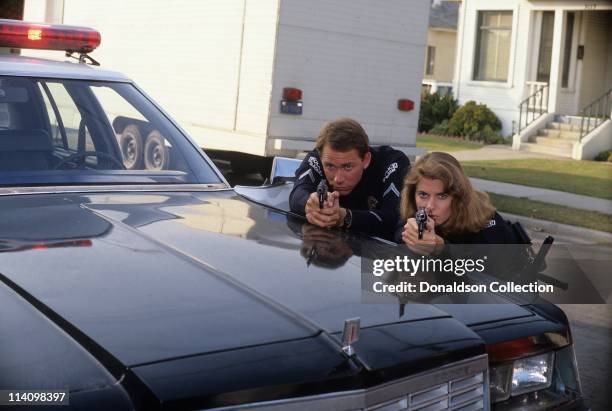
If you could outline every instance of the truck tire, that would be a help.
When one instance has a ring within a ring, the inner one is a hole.
[[[165,139],[158,130],[152,130],[147,137],[144,148],[144,162],[146,170],[163,170],[168,169],[170,158],[170,154],[165,144]]]
[[[128,124],[123,130],[120,137],[119,142],[123,158],[123,163],[127,170],[133,170],[142,169],[143,153],[143,142],[141,134],[138,127],[133,124]]]

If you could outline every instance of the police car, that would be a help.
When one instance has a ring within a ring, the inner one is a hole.
[[[93,29],[0,20],[0,47],[59,50],[75,57],[75,62],[61,62],[10,55],[0,55],[0,405],[43,405],[85,410],[182,409],[367,410],[584,409],[568,320],[554,305],[443,305],[415,304],[399,309],[397,304],[365,304],[361,302],[360,254],[364,249],[394,251],[394,247],[363,235],[318,229],[291,218],[284,209],[260,205],[281,195],[280,186],[235,190],[180,127],[133,82],[121,74],[98,68],[88,54],[100,44],[100,34]]]

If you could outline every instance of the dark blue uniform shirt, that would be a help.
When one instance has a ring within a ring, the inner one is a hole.
[[[394,228],[400,217],[399,210],[400,195],[404,178],[410,167],[410,161],[404,153],[388,146],[370,147],[372,158],[369,167],[365,170],[359,183],[349,195],[340,197],[340,206],[351,210],[352,216],[351,229],[384,238],[392,239]],[[304,216],[306,203],[311,193],[316,191],[317,185],[325,176],[323,166],[318,152],[314,150],[308,153],[297,170],[295,184],[289,198],[291,211]]]

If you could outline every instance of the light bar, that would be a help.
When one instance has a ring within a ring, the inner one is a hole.
[[[83,27],[60,25],[50,25],[25,22],[18,20],[0,19],[0,47],[33,49],[54,50],[58,50],[83,53],[89,53],[99,46],[101,41],[101,37],[99,32],[91,28]]]

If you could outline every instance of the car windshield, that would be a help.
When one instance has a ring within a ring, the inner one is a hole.
[[[93,184],[216,184],[222,182],[202,153],[135,87],[130,83],[0,76],[0,186],[88,185]]]

